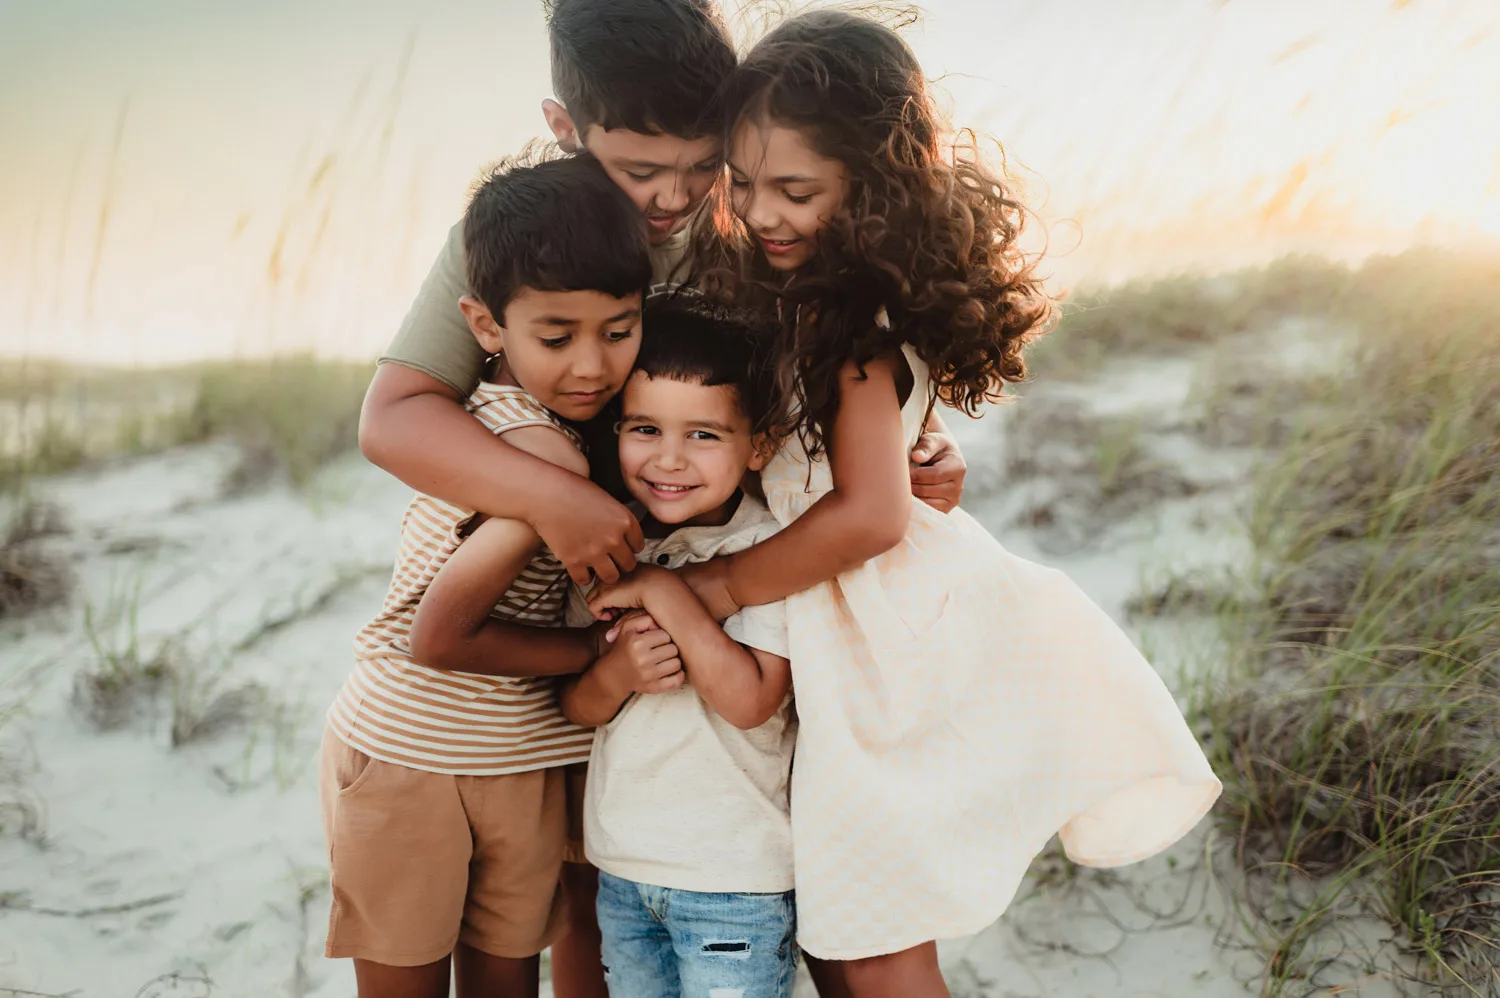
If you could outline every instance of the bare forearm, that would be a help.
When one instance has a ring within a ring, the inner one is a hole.
[[[752,606],[771,603],[831,579],[895,547],[904,535],[909,517],[909,504],[900,503],[900,515],[892,516],[878,506],[856,504],[837,490],[824,495],[805,513],[772,537],[728,559],[726,583],[738,606]]]
[[[581,491],[600,491],[592,483],[546,460],[506,444],[455,403],[439,395],[424,394],[367,407],[361,421],[360,444],[367,459],[418,491],[496,517],[535,523],[539,512],[567,503]]]
[[[589,629],[539,627],[488,619],[478,625],[458,632],[457,636],[443,638],[437,647],[423,648],[419,663],[432,668],[486,675],[513,677],[555,676],[575,674],[587,669],[595,656],[595,643]],[[414,648],[420,644],[414,631]]]
[[[600,727],[612,721],[631,694],[630,689],[614,681],[607,667],[602,668],[596,663],[580,676],[568,680],[561,692],[561,704],[564,715],[572,723],[585,727]]]
[[[664,581],[649,592],[645,600],[645,609],[670,636],[677,648],[689,680],[702,699],[723,718],[740,727],[754,727],[765,720],[764,704],[771,701],[780,702],[781,694],[767,691],[768,680],[752,654],[726,634],[686,585],[667,575]]]

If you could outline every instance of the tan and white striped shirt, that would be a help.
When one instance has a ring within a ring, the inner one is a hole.
[[[436,575],[463,540],[473,512],[419,493],[406,510],[392,584],[381,611],[355,638],[356,665],[327,715],[330,728],[344,743],[374,758],[420,770],[457,775],[493,775],[522,772],[587,761],[594,733],[569,723],[562,715],[556,694],[557,680],[550,677],[511,678],[435,669],[414,662],[410,653],[409,637],[417,606]],[[561,626],[568,579],[562,564],[544,547],[529,563],[494,608],[493,616],[508,621],[550,627]],[[582,446],[577,435],[523,389],[481,382],[465,407],[495,435],[526,426],[554,426]]]

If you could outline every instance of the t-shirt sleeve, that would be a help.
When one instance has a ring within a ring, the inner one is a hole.
[[[784,600],[750,607],[745,607],[724,621],[723,630],[731,638],[742,645],[785,658],[789,658],[789,644]]]
[[[466,398],[473,392],[483,373],[486,355],[470,330],[459,308],[459,298],[468,293],[461,223],[454,226],[393,341],[380,359],[380,363],[394,363],[423,372],[443,382]]]

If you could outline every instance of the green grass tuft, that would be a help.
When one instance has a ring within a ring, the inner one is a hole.
[[[1349,363],[1339,372],[1296,387],[1289,437],[1259,472],[1249,520],[1257,558],[1246,582],[1258,596],[1224,607],[1224,621],[1238,658],[1228,677],[1205,678],[1193,695],[1225,793],[1217,812],[1246,874],[1244,902],[1269,934],[1268,993],[1278,993],[1314,969],[1320,925],[1350,911],[1379,917],[1396,929],[1402,948],[1419,958],[1414,986],[1424,993],[1495,995],[1500,987],[1500,715],[1500,301],[1500,265],[1430,252],[1373,260],[1355,272],[1324,314],[1352,323],[1357,333]]]
[[[228,485],[242,489],[281,475],[298,485],[306,483],[321,467],[357,445],[358,413],[371,371],[366,363],[293,356],[263,360],[215,362],[152,370],[81,369],[58,364],[0,364],[0,487],[16,488],[29,477],[64,472],[96,462],[162,451],[187,444],[224,440],[238,445],[243,456]]]

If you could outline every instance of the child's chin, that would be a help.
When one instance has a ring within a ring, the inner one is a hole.
[[[645,504],[652,517],[659,523],[668,525],[682,523],[687,521],[706,511],[676,504],[651,501],[646,501]]]

